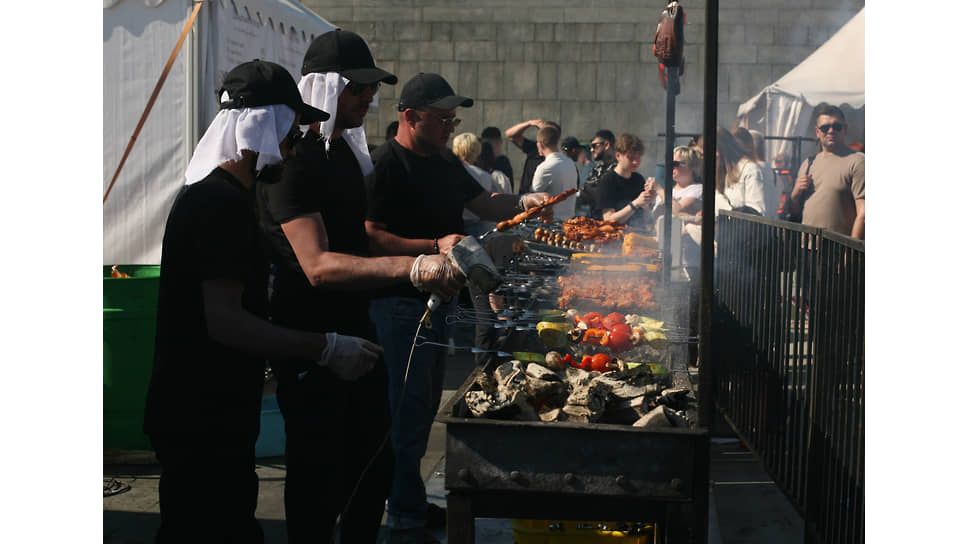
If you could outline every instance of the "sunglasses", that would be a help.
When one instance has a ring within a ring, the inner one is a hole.
[[[589,144],[589,148],[591,149],[595,149],[603,145],[603,142],[592,142]]]
[[[672,161],[672,166],[673,168],[680,167],[686,167],[687,163],[683,161],[674,161],[676,160]]]
[[[423,112],[438,120],[442,124],[446,127],[455,128],[460,124],[462,120],[456,117],[443,117],[439,115],[429,111],[423,110],[417,110]]]
[[[827,124],[817,127],[821,132],[825,134],[830,131],[831,127],[835,132],[840,132],[844,127],[843,123],[835,122],[833,123]]]
[[[373,95],[377,93],[380,87],[380,82],[377,82],[369,84],[363,84],[355,82],[350,82],[346,85],[346,89],[354,96],[360,96],[369,90]]]

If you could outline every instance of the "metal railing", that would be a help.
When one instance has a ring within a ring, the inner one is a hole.
[[[714,358],[716,407],[763,463],[765,469],[805,519],[805,542],[864,542],[864,242],[816,228],[733,212],[721,212],[718,218],[712,339]]]

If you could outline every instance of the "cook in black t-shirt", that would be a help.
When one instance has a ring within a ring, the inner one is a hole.
[[[242,282],[244,286],[242,303],[247,312],[265,318],[267,311],[266,283],[269,266],[261,250],[252,192],[245,189],[235,177],[221,168],[216,168],[203,180],[183,188],[175,202],[168,218],[163,241],[157,315],[154,364],[145,410],[145,432],[151,436],[161,437],[173,434],[221,434],[242,441],[255,440],[258,434],[264,371],[264,359],[232,349],[215,341],[209,335],[202,295],[202,283],[206,280],[230,279]]]
[[[311,285],[280,225],[298,217],[317,213],[321,215],[325,228],[330,251],[365,257],[369,255],[368,240],[365,229],[366,194],[359,162],[343,138],[333,140],[327,152],[323,138],[312,132],[296,146],[296,153],[269,175],[260,176],[257,190],[262,224],[276,270],[270,314],[277,323],[306,330],[331,331],[374,339],[368,314],[369,292],[365,290],[351,290]]]
[[[445,150],[425,157],[403,147],[395,140],[389,140],[373,152],[374,171],[366,178],[368,201],[367,220],[387,225],[385,230],[399,237],[415,239],[434,239],[465,231],[462,216],[465,205],[483,192],[483,188],[469,175],[457,157]],[[377,296],[421,296],[418,290],[409,284],[382,289]]]

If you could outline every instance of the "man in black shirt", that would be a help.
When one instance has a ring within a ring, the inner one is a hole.
[[[592,218],[601,220],[600,209],[598,202],[600,188],[599,183],[606,172],[612,170],[616,163],[614,146],[616,141],[613,133],[605,128],[596,132],[589,145],[595,163],[577,197],[577,205],[583,209],[590,209]]]
[[[552,126],[558,129],[560,134],[560,126],[556,123],[539,119],[525,121],[507,129],[505,133],[506,137],[516,146],[524,152],[526,156],[518,191],[519,194],[524,194],[529,192],[531,187],[534,173],[538,165],[544,160],[543,155],[539,154],[536,140],[532,140],[524,137],[524,134],[529,128],[534,127],[540,130],[546,126]]]
[[[260,177],[258,189],[262,222],[277,269],[270,312],[275,323],[307,331],[332,331],[377,340],[368,312],[372,288],[400,284],[411,286],[411,272],[417,285],[449,298],[458,292],[463,283],[458,270],[443,255],[371,257],[364,223],[367,203],[363,175],[372,168],[362,124],[381,82],[395,85],[397,77],[375,66],[370,50],[362,38],[353,32],[337,29],[316,37],[305,55],[299,89],[311,104],[335,113],[332,120],[314,124],[276,175]],[[371,372],[356,382],[349,382],[304,360],[278,360],[271,363],[279,379],[277,394],[287,428],[285,502],[289,543],[330,541],[338,515],[342,514],[340,532],[360,542],[376,542],[392,476],[393,456],[385,439],[390,427],[386,369],[382,359]]]
[[[326,113],[303,103],[293,79],[283,67],[261,60],[241,64],[228,73],[218,94],[221,110],[199,143],[186,171],[186,186],[178,196],[169,215],[163,240],[154,361],[146,403],[144,426],[163,470],[158,488],[162,521],[155,542],[263,542],[263,533],[254,517],[259,485],[255,470],[255,443],[258,435],[266,356],[299,357],[325,367],[350,381],[370,370],[381,352],[377,345],[357,337],[296,331],[266,322],[268,264],[262,255],[253,196],[257,169],[277,162],[288,153],[299,123],[312,123],[329,117]],[[226,149],[239,159],[222,160]]]
[[[456,116],[456,107],[471,107],[473,99],[456,95],[448,83],[438,74],[421,73],[410,80],[402,90],[397,108],[399,125],[396,136],[373,152],[374,171],[366,178],[368,205],[366,226],[374,252],[385,255],[409,255],[446,252],[464,236],[462,213],[465,207],[486,221],[498,221],[512,217],[516,212],[543,202],[548,194],[532,193],[521,196],[486,192],[466,171],[457,157],[446,151],[447,141],[460,121]],[[410,286],[400,285],[381,290],[371,303],[371,317],[375,323],[380,344],[384,347],[390,381],[389,396],[395,415],[391,437],[396,461],[394,479],[388,504],[388,524],[391,528],[391,541],[429,541],[424,529],[427,518],[426,492],[420,474],[420,461],[425,452],[430,429],[442,395],[446,350],[432,345],[417,346],[411,354],[415,331],[426,307],[426,297]],[[432,327],[421,328],[420,335],[431,342],[446,343],[449,337],[446,315],[454,309],[452,300],[432,314]]]

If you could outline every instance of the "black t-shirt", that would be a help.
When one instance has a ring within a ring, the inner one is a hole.
[[[280,166],[260,176],[257,186],[261,222],[268,244],[270,256],[277,268],[269,314],[277,324],[293,328],[318,332],[335,332],[374,339],[368,312],[370,292],[363,290],[345,290],[312,286],[300,266],[293,250],[280,225],[301,216],[318,213],[322,217],[331,251],[368,257],[368,240],[365,229],[366,193],[359,163],[346,141],[342,138],[332,141],[329,150],[325,150],[325,141],[317,136],[304,138],[297,144],[294,156],[290,157]]]
[[[636,172],[632,173],[630,178],[626,179],[613,170],[608,170],[602,176],[598,185],[598,197],[595,211],[600,217],[603,210],[609,208],[617,211],[626,206],[643,191],[645,180],[643,176]],[[645,210],[639,207],[626,223],[629,227],[640,229],[649,229],[650,214]]]
[[[388,231],[399,237],[415,239],[431,239],[464,232],[463,213],[465,204],[485,190],[470,176],[457,157],[447,150],[424,158],[402,146],[393,138],[375,150],[372,155],[374,170],[366,179],[368,220],[385,224]],[[420,296],[419,292],[408,284],[382,289],[376,296]]]
[[[538,152],[536,141],[524,138],[521,148],[523,152],[527,155],[523,167],[521,182],[518,189],[519,194],[525,194],[531,192],[531,186],[534,174],[537,167],[544,159]]]
[[[260,246],[258,225],[252,192],[246,189],[227,171],[217,167],[204,179],[182,189],[169,214],[163,240],[153,369],[147,397],[144,427],[146,433],[157,436],[176,434],[215,434],[254,440],[258,435],[265,363],[261,358],[237,352],[210,339],[206,325],[202,295],[202,281],[219,279],[238,280],[244,283],[242,304],[245,309],[261,318],[267,316],[267,292],[268,264]]]

